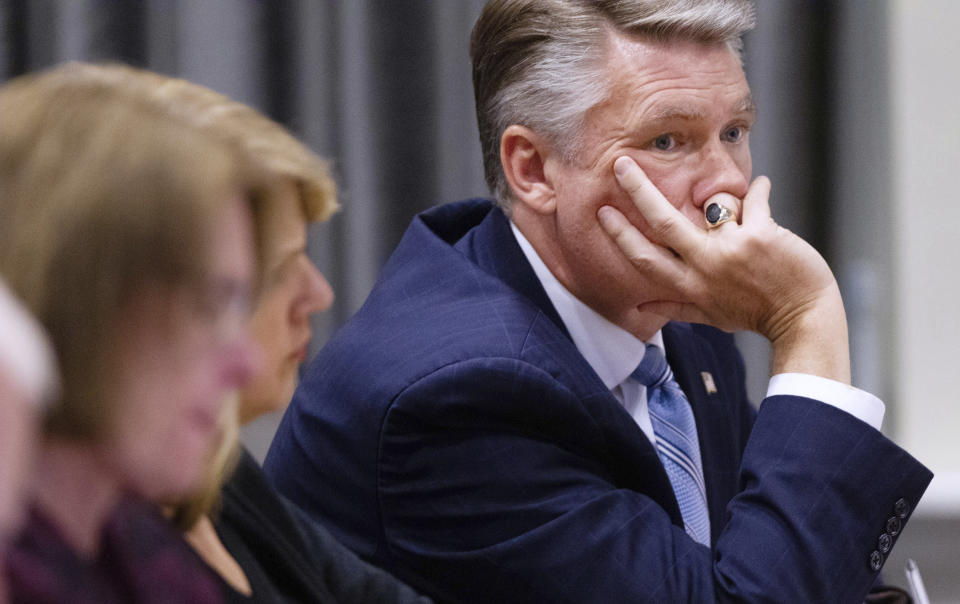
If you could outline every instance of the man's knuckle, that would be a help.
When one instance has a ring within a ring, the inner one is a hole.
[[[636,268],[640,271],[646,273],[652,272],[656,267],[656,260],[649,254],[636,250],[634,253],[628,256]]]
[[[655,223],[651,224],[651,227],[656,237],[661,240],[666,240],[670,239],[672,234],[676,232],[678,225],[676,217],[670,216],[669,217],[665,217]]]

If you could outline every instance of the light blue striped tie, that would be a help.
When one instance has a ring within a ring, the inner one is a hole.
[[[657,450],[673,488],[684,522],[686,532],[701,544],[710,546],[710,525],[700,451],[694,417],[689,403],[676,382],[663,354],[659,347],[648,344],[641,363],[631,376],[647,388],[648,409],[656,439]]]

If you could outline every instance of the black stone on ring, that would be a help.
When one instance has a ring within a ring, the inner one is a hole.
[[[718,226],[722,223],[733,219],[734,215],[729,209],[716,202],[713,202],[709,204],[705,210],[705,216],[709,226],[714,227]]]

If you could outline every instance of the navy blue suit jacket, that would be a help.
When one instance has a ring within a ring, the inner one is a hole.
[[[416,217],[365,304],[313,360],[275,437],[264,467],[279,489],[330,527],[352,549],[440,600],[480,602],[665,602],[694,601],[860,602],[876,576],[874,551],[898,500],[903,523],[932,476],[925,468],[874,429],[846,413],[815,400],[783,396],[766,399],[757,415],[746,399],[742,362],[729,335],[705,326],[671,323],[663,329],[669,361],[693,408],[698,427],[710,508],[713,549],[696,544],[685,534],[672,488],[652,445],[576,349],[510,231],[506,216],[482,199],[439,207]],[[707,393],[701,372],[711,373],[717,392]]]

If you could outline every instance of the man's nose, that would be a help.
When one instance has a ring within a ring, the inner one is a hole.
[[[717,143],[704,148],[700,164],[700,177],[695,185],[693,192],[693,201],[695,206],[701,209],[706,200],[718,193],[728,193],[740,199],[746,195],[749,185],[749,176],[722,143]]]

